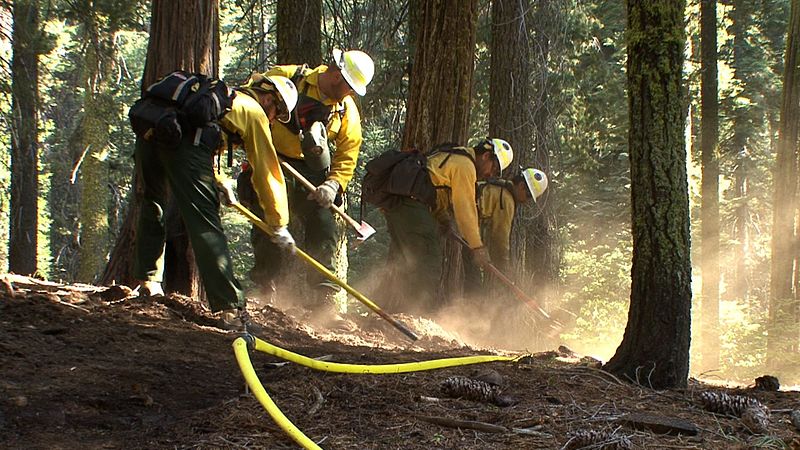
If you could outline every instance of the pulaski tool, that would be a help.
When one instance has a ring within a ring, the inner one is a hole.
[[[373,227],[363,220],[359,223],[345,212],[341,206],[333,204],[330,208],[342,217],[356,232],[358,236],[356,245],[363,242],[377,232]],[[284,170],[288,172],[293,176],[310,191],[314,191],[316,187],[286,161],[282,161],[281,164]]]

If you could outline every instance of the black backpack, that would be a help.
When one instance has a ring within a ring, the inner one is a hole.
[[[129,118],[135,134],[141,139],[158,143],[170,147],[177,146],[184,137],[191,138],[195,146],[202,143],[213,149],[219,146],[222,130],[217,122],[231,109],[233,99],[236,94],[221,80],[204,75],[178,70],[168,74],[146,88],[141,99],[137,100],[129,111]]]
[[[365,164],[366,173],[362,181],[362,207],[363,200],[380,208],[390,209],[399,203],[402,197],[409,197],[417,200],[432,208],[436,207],[436,188],[431,181],[427,167],[428,157],[438,153],[447,153],[448,155],[439,166],[443,166],[452,155],[462,155],[474,159],[467,151],[453,144],[443,144],[436,147],[427,155],[415,151],[407,152],[392,150],[383,153]]]
[[[427,157],[421,153],[392,150],[385,152],[368,162],[365,167],[366,173],[362,181],[362,207],[364,201],[380,208],[390,209],[397,205],[404,197],[412,197],[430,206],[435,205],[435,191],[427,171]]]

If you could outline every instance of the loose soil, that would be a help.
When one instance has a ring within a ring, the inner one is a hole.
[[[7,274],[0,285],[0,448],[47,449],[135,448],[140,449],[238,448],[267,449],[297,448],[246,390],[230,345],[237,334],[220,329],[221,323],[196,301],[180,296],[133,298],[124,287],[104,288],[85,285],[62,285]],[[354,375],[319,372],[295,364],[273,365],[281,360],[255,351],[250,356],[263,386],[286,416],[309,437],[325,449],[558,449],[576,443],[569,438],[577,432],[604,432],[609,438],[589,448],[612,448],[614,439],[627,437],[635,448],[703,449],[800,448],[800,435],[790,420],[790,411],[800,409],[800,395],[796,392],[772,392],[714,387],[691,380],[689,389],[658,391],[625,382],[597,368],[596,364],[563,348],[511,362],[493,363],[397,375]],[[414,344],[373,314],[351,316],[355,332],[317,330],[268,305],[254,313],[254,320],[264,328],[259,337],[278,346],[312,357],[330,355],[332,361],[362,364],[380,364],[492,353],[465,346],[425,319],[401,315],[400,319],[423,337]],[[706,389],[755,397],[772,410],[768,434],[752,435],[737,418],[704,412],[695,399]],[[504,408],[484,402],[445,397],[441,383],[453,375],[499,382],[504,395],[517,402]],[[661,434],[624,424],[629,413],[691,422],[700,430],[695,436]],[[454,425],[452,421],[473,421],[480,430]],[[430,423],[449,419],[449,425]]]

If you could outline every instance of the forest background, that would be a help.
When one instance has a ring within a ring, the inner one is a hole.
[[[544,169],[550,178],[548,193],[536,204],[522,209],[514,235],[516,267],[514,275],[534,298],[567,312],[561,341],[581,353],[608,360],[623,337],[630,297],[631,237],[631,204],[626,85],[625,9],[622,2],[560,0],[532,2],[524,17],[530,73],[526,84],[530,90],[529,118],[533,125],[530,148],[515,148],[521,160]],[[4,148],[11,148],[13,4],[38,3],[40,24],[32,41],[39,57],[38,184],[34,197],[38,207],[36,276],[66,282],[98,283],[131,200],[133,136],[127,121],[127,108],[139,97],[147,47],[150,9],[148,1],[52,0],[48,2],[3,2],[0,11],[0,69],[5,76],[0,79],[0,139]],[[776,157],[790,0],[730,0],[717,3],[719,142],[719,323],[708,327],[720,339],[718,364],[703,363],[700,252],[701,159],[700,144],[700,1],[687,2],[686,24],[689,37],[684,74],[689,89],[686,132],[692,228],[693,294],[692,374],[749,382],[766,369],[773,206],[773,173]],[[401,148],[414,44],[409,24],[413,16],[414,0],[323,0],[322,5],[322,59],[335,47],[366,50],[376,62],[376,75],[366,96],[359,99],[365,139],[356,175],[349,191],[349,212],[359,217],[359,185],[365,162],[382,151]],[[232,84],[243,82],[253,70],[264,70],[276,61],[276,12],[281,0],[221,0],[220,5],[220,76]],[[478,1],[474,83],[469,110],[471,143],[489,134],[492,30],[505,25],[493,22],[490,1]],[[388,239],[379,212],[370,210],[365,218],[380,230],[374,241],[347,256],[347,276],[355,285],[375,275],[371,268],[381,267]],[[228,211],[224,217],[240,277],[243,281],[252,257],[248,243],[249,225]],[[10,240],[11,152],[0,153],[0,239]],[[99,51],[105,51],[117,61],[99,88],[104,96],[86,95]],[[87,144],[99,118],[110,125],[102,144]],[[0,246],[0,265],[9,267],[9,245]],[[499,102],[504,109],[522,108],[513,97]],[[790,362],[796,368],[797,351]]]

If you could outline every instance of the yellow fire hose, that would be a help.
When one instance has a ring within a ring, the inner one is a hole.
[[[305,449],[321,449],[318,445],[310,439],[285,416],[270,397],[259,380],[250,360],[248,345],[252,345],[254,349],[316,370],[339,373],[366,374],[393,374],[422,371],[488,362],[503,361],[516,361],[521,357],[514,357],[491,355],[449,358],[408,363],[370,365],[350,364],[320,361],[280,348],[249,334],[234,340],[233,345],[234,351],[238,364],[247,384],[254,395],[278,426],[298,444]]]
[[[280,348],[258,338],[254,336],[255,350],[260,351],[315,370],[338,373],[363,374],[395,374],[430,370],[489,362],[504,361],[515,361],[518,357],[490,355],[459,357],[407,363],[372,365],[351,364],[322,361],[317,360]]]
[[[247,346],[247,342],[240,337],[234,340],[233,345],[234,351],[238,364],[248,386],[253,394],[265,409],[276,424],[298,444],[305,449],[320,449],[320,447],[300,430],[287,418],[270,397],[259,380],[250,360]]]

